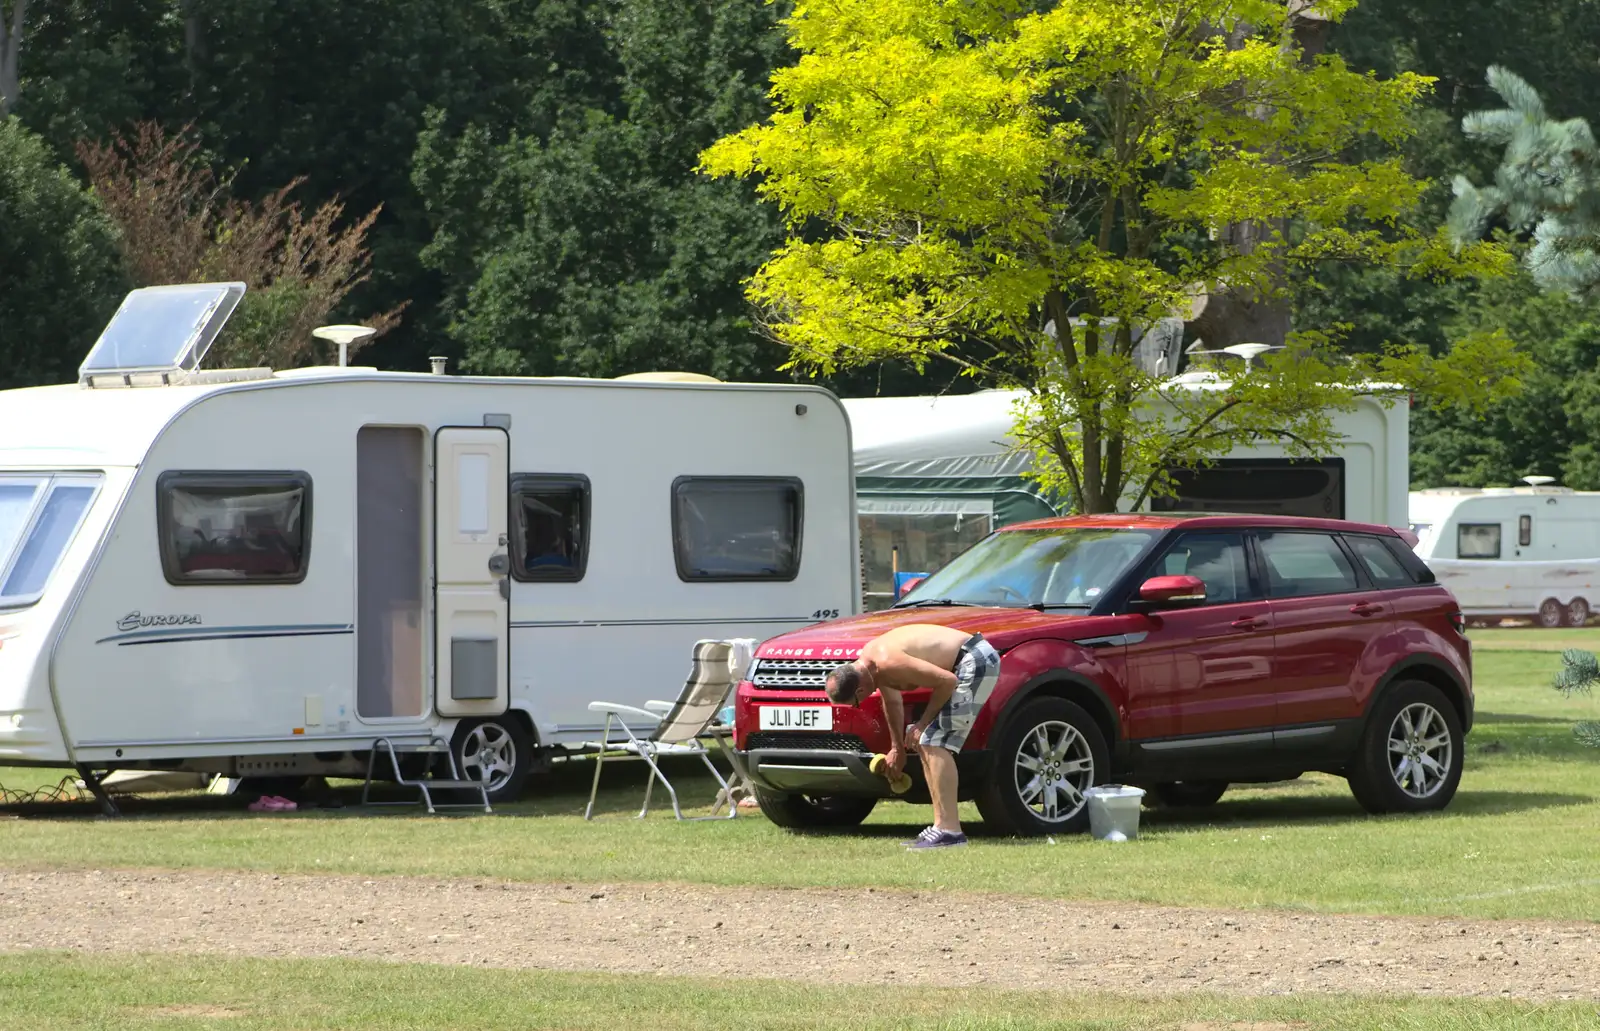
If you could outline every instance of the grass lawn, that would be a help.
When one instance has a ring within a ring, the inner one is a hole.
[[[1536,627],[1506,627],[1470,630],[1468,634],[1476,653],[1487,650],[1536,651],[1561,651],[1571,647],[1600,652],[1600,627],[1548,629]]]
[[[1480,647],[1477,663],[1479,723],[1468,740],[1468,766],[1459,796],[1447,812],[1424,817],[1369,818],[1358,809],[1341,780],[1313,775],[1288,784],[1236,789],[1210,811],[1178,815],[1147,810],[1142,840],[1115,846],[1081,837],[1046,841],[978,840],[966,849],[936,855],[906,854],[893,843],[928,819],[927,808],[887,802],[855,833],[795,835],[776,829],[755,813],[732,822],[676,824],[667,810],[642,822],[628,819],[642,795],[644,768],[635,762],[606,768],[603,818],[588,824],[581,817],[590,766],[576,762],[532,790],[528,798],[495,816],[422,817],[407,810],[260,815],[242,812],[242,801],[199,797],[148,802],[120,822],[82,815],[12,821],[0,836],[0,867],[133,866],[490,877],[588,882],[673,880],[732,885],[942,887],[1048,896],[1232,907],[1269,906],[1325,911],[1600,920],[1600,752],[1583,748],[1571,735],[1570,722],[1592,711],[1547,687],[1559,660],[1554,653]],[[59,774],[0,770],[0,783],[53,782]],[[684,771],[683,787],[697,805],[710,802],[709,784]]]
[[[47,953],[0,956],[0,1026],[46,1031],[196,1029],[328,1031],[552,1028],[603,1031],[639,1026],[668,1031],[735,1026],[771,1029],[1041,1029],[1092,1029],[1096,1031],[1377,1031],[1586,1031],[1596,1025],[1593,1004],[1524,1005],[1503,1001],[1294,997],[1258,998],[1148,998],[989,991],[837,987],[752,980],[740,983],[642,976],[595,975],[431,967],[346,961],[231,960],[218,958],[93,956]]]

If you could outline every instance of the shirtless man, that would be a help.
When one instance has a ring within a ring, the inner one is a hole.
[[[827,694],[835,704],[858,705],[876,690],[881,696],[892,740],[887,764],[894,773],[900,772],[907,750],[918,750],[934,807],[934,824],[906,845],[916,849],[964,845],[968,841],[960,826],[957,809],[958,783],[955,754],[959,752],[977,715],[998,679],[1001,657],[982,636],[938,625],[906,624],[886,632],[863,647],[857,661],[834,668],[827,677]],[[933,692],[918,723],[906,729],[902,690],[928,686]]]

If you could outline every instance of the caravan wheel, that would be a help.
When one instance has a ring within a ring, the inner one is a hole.
[[[1575,627],[1582,627],[1586,625],[1591,615],[1590,607],[1586,599],[1579,597],[1569,602],[1566,607],[1566,621],[1568,626]]]
[[[1545,628],[1557,628],[1563,625],[1565,613],[1564,607],[1555,598],[1549,598],[1541,603],[1536,618],[1538,625]]]
[[[452,746],[456,765],[464,780],[477,780],[487,775],[487,793],[491,803],[513,802],[520,796],[531,772],[534,754],[531,736],[516,716],[509,714],[500,717],[465,720],[458,726]]]

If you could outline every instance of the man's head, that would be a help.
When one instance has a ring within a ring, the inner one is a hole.
[[[826,682],[826,692],[830,700],[836,704],[845,705],[857,705],[873,691],[871,672],[858,663],[847,663],[834,668],[828,675]]]

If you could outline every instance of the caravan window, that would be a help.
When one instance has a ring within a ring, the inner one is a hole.
[[[1519,516],[1518,531],[1518,544],[1522,547],[1526,547],[1531,545],[1532,530],[1532,515],[1523,514]]]
[[[586,567],[589,531],[590,486],[588,478],[580,475],[543,475],[523,474],[514,476],[511,483],[513,574],[518,580],[536,582],[575,582],[583,579]]]
[[[174,585],[299,583],[305,577],[309,558],[311,478],[303,473],[168,472],[158,482],[161,558],[167,580]]]
[[[673,536],[679,577],[686,581],[794,580],[800,566],[803,513],[803,489],[799,480],[746,477],[681,477],[673,485]]]
[[[1501,557],[1501,524],[1459,524],[1458,529],[1457,557],[1461,559],[1497,559]]]
[[[98,489],[98,478],[80,475],[0,477],[0,609],[22,607],[37,601],[78,529]]]

